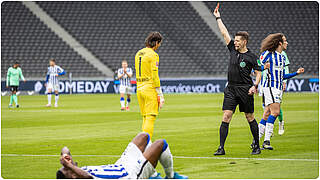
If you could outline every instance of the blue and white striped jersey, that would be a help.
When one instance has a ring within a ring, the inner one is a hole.
[[[261,82],[262,87],[272,87],[282,90],[283,86],[283,82],[285,73],[286,73],[284,69],[285,67],[286,57],[282,54],[278,52],[272,52],[266,51],[262,53],[260,57],[261,64],[264,65],[269,62],[270,64],[270,68],[263,71],[267,71],[266,73],[262,73],[266,76],[261,79],[265,79]]]
[[[95,178],[108,179],[115,179],[124,178],[129,175],[128,174],[128,173],[122,165],[102,165],[100,166],[89,166],[81,167],[81,169],[87,172]]]
[[[286,51],[282,51],[281,55],[282,54],[284,57],[285,55],[285,70],[284,68],[285,74],[288,74],[289,72],[289,67],[288,67],[290,64],[290,62],[288,58],[286,53],[284,52]],[[263,86],[263,85],[267,79],[267,74],[268,70],[263,70],[262,74],[260,75],[262,75],[260,83],[261,86]],[[260,62],[259,60],[259,63],[261,66]],[[286,80],[283,81],[286,82]]]
[[[50,66],[49,65],[47,74],[48,78],[47,80],[49,84],[50,83],[54,85],[59,84],[59,81],[57,75],[61,75],[59,74],[64,73],[64,71],[60,66],[54,65],[55,66]]]
[[[119,79],[120,83],[120,85],[127,86],[131,86],[131,78],[126,75],[123,76],[123,77]],[[126,71],[128,75],[129,74],[132,75],[133,73],[132,69],[128,67],[127,69],[126,67]],[[124,74],[124,70],[123,68],[119,68],[118,71],[118,75],[120,75]]]

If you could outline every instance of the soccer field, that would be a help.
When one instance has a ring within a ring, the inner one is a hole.
[[[221,107],[224,94],[203,94],[165,95],[166,103],[156,121],[153,140],[164,137],[168,142],[174,157],[174,166],[176,171],[192,178],[317,178],[319,173],[319,95],[308,93],[284,93],[282,108],[284,112],[285,126],[285,133],[282,137],[278,135],[278,120],[275,124],[274,136],[271,141],[274,151],[263,150],[261,155],[252,156],[250,146],[252,138],[248,124],[244,116],[237,111],[233,117],[225,147],[226,155],[221,157],[212,156],[219,144],[219,129],[222,117]],[[110,164],[115,162],[130,141],[141,129],[142,119],[139,114],[138,102],[133,94],[130,112],[120,112],[119,95],[60,95],[59,108],[49,108],[45,107],[47,96],[18,96],[21,108],[8,109],[9,96],[2,97],[1,104],[2,116],[1,127],[1,173],[3,178],[55,178],[55,173],[61,166],[58,159],[60,151],[63,146],[68,146],[79,166]],[[261,97],[255,96],[255,113],[258,123],[262,116]],[[163,168],[158,164],[157,170],[164,176]]]

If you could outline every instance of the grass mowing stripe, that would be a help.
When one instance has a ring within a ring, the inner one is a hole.
[[[197,157],[179,156],[173,156],[174,158],[183,159],[214,159],[233,160],[250,160],[269,161],[314,161],[316,162],[320,160],[314,159],[293,159],[269,158],[241,158],[223,157]],[[61,155],[44,155],[26,154],[2,154],[2,156],[11,157],[58,157]],[[78,157],[121,157],[118,155],[73,155],[71,156]]]

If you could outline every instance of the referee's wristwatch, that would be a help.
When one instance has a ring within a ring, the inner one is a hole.
[[[221,17],[216,17],[216,20],[221,19]]]

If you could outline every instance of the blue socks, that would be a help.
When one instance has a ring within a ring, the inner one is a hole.
[[[269,115],[268,120],[267,118],[267,123],[269,123],[274,124],[274,123],[276,119],[276,117],[272,115]]]
[[[266,120],[262,119],[261,118],[260,124],[264,125],[265,126],[267,122]]]
[[[149,136],[148,137],[147,143],[148,145],[150,141],[150,137],[149,133],[145,133]]]
[[[125,107],[125,103],[124,99],[125,101],[124,97],[121,97],[120,100],[121,108],[124,109]]]
[[[162,150],[163,153],[167,148],[168,146],[168,144],[164,138],[163,140],[164,144]]]

